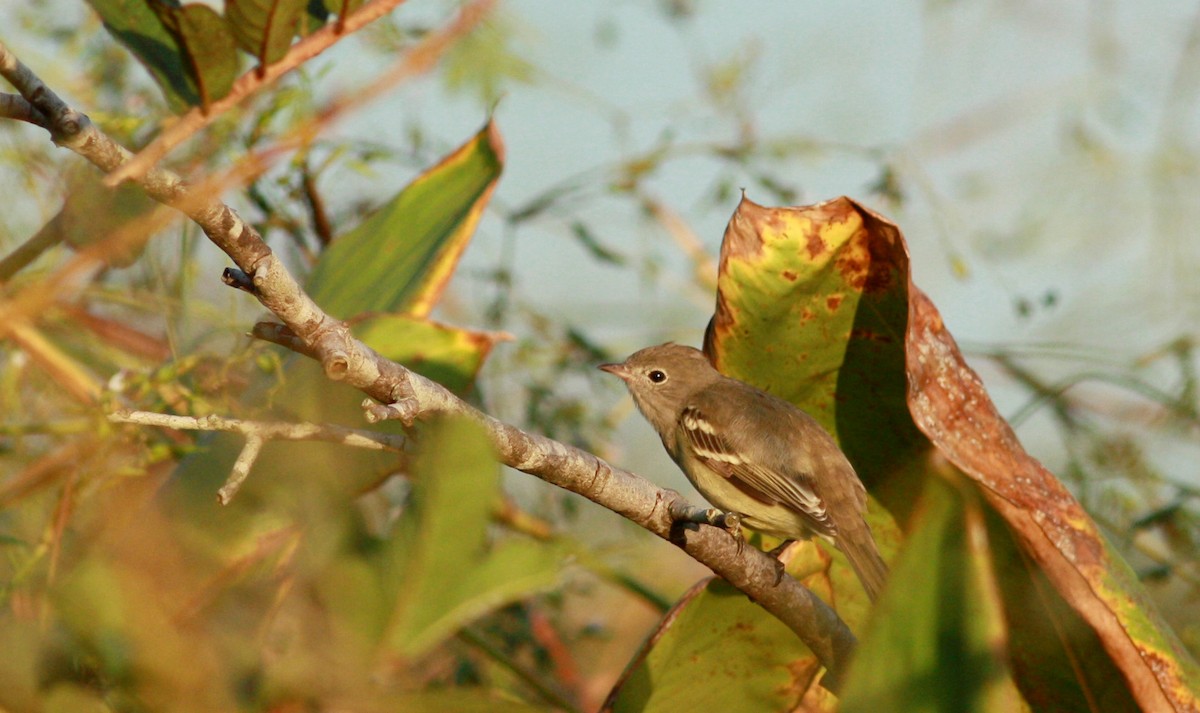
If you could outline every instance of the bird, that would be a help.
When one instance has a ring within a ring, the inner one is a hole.
[[[698,349],[669,342],[639,350],[620,363],[602,364],[599,368],[622,379],[640,412],[659,434],[665,449],[702,496],[719,509],[739,514],[747,527],[787,541],[821,536],[844,553],[872,603],[884,588],[888,570],[864,516],[867,500],[866,490],[853,467],[830,434],[815,419],[791,403],[741,381],[721,374]]]

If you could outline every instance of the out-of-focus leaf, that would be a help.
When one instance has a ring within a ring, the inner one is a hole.
[[[392,586],[397,598],[396,612],[388,628],[386,641],[404,656],[417,656],[481,615],[528,594],[551,587],[559,577],[565,552],[551,544],[522,539],[506,539],[497,544],[488,542],[487,527],[499,503],[499,467],[480,426],[468,420],[456,419],[434,423],[423,433],[413,470],[414,486],[411,502],[390,542],[398,564]]]
[[[186,63],[185,56],[178,38],[166,29],[156,13],[145,0],[87,0],[94,11],[101,17],[106,29],[146,67],[162,90],[172,110],[178,112],[200,103],[201,99]]]
[[[343,18],[356,10],[363,4],[364,0],[323,0],[324,6],[328,12]]]
[[[529,83],[538,71],[514,50],[514,27],[501,15],[493,14],[489,19],[455,43],[445,57],[441,74],[448,89],[452,91],[472,90],[485,102],[495,102],[502,94],[506,87],[514,84]]]
[[[846,712],[892,710],[915,711],[993,711],[1006,713],[1026,707],[1015,687],[1007,663],[1007,646],[1003,604],[996,581],[985,517],[979,497],[965,479],[948,468],[947,477],[960,483],[957,489],[939,477],[930,477],[917,507],[916,526],[891,571],[892,578],[911,584],[885,592],[855,655],[853,667],[839,710]]]
[[[24,321],[15,321],[7,325],[7,339],[21,350],[26,356],[43,371],[61,388],[82,403],[94,404],[100,400],[102,390],[100,381],[85,364],[74,358],[63,349],[61,345],[48,338],[44,331]]]
[[[546,706],[536,706],[505,698],[486,690],[455,690],[434,691],[398,696],[389,701],[394,707],[390,709],[407,713],[446,713],[452,711],[456,713],[544,713]]]
[[[69,172],[67,179],[67,191],[62,209],[52,222],[55,228],[61,231],[62,240],[77,249],[110,237],[113,231],[149,213],[157,204],[148,197],[143,189],[129,182],[114,188],[105,187],[91,166],[83,166],[81,170]],[[142,252],[146,241],[124,243],[114,247],[131,249],[104,256],[113,267],[124,267],[133,263]]]
[[[820,669],[801,641],[777,619],[763,615],[763,611],[725,581],[713,578],[698,583],[670,610],[612,692],[604,709],[617,712],[694,711],[791,711]]]
[[[1012,653],[1020,694],[1028,701],[1059,700],[1043,686],[1074,686],[1083,691],[1082,701],[1096,701],[1097,680],[1122,685],[1122,691],[1106,691],[1103,700],[1115,710],[1130,708],[1190,710],[1197,706],[1198,667],[1147,601],[1131,572],[1065,488],[1024,450],[992,404],[977,375],[969,369],[929,299],[912,284],[904,238],[893,224],[845,198],[807,207],[768,209],[744,200],[729,223],[722,252],[717,309],[706,336],[706,351],[720,368],[801,405],[827,426],[833,425],[845,450],[874,494],[914,531],[922,526],[922,513],[911,513],[931,464],[946,459],[977,484],[996,543],[1011,538],[1018,557],[993,555],[1011,641],[1040,643]],[[903,597],[913,579],[892,576],[887,597]],[[1069,661],[1090,661],[1089,672],[1060,664]],[[1037,671],[1062,672],[1063,677],[1036,676]],[[1033,589],[1006,585],[1027,580]]]
[[[146,532],[128,526],[129,520],[118,520],[127,525],[106,531],[102,551],[84,557],[53,590],[52,603],[61,623],[64,650],[43,673],[46,678],[70,682],[80,679],[80,667],[104,686],[126,685],[135,680],[142,705],[151,710],[170,709],[188,713],[232,708],[231,690],[211,683],[226,672],[227,662],[217,655],[207,632],[187,631],[173,615],[183,608],[190,575],[171,541],[146,541]],[[150,507],[138,511],[138,525],[157,524],[160,535],[169,532],[167,525]],[[115,516],[127,517],[132,509],[120,504],[108,511]]]
[[[197,95],[201,106],[205,107],[229,93],[239,69],[239,58],[235,39],[225,19],[210,7],[196,3],[180,6],[154,4],[154,8],[167,31],[175,37],[182,52],[181,56]]]
[[[588,252],[599,261],[617,265],[624,265],[627,261],[624,255],[604,245],[585,223],[579,221],[572,223],[571,228],[572,233]]]
[[[308,0],[229,0],[226,4],[226,16],[238,45],[258,59],[260,65],[267,65],[275,62],[287,52],[296,33],[301,15],[306,11]]]
[[[37,704],[44,699],[39,679],[44,671],[41,648],[45,638],[42,624],[9,611],[0,620],[0,638],[5,650],[4,666],[0,666],[0,708],[14,711],[37,710]]]
[[[353,331],[356,336],[384,357],[400,363],[458,393],[467,391],[495,342],[507,336],[502,334],[468,330],[402,315],[382,315],[364,320],[354,326]]]
[[[336,239],[323,253],[307,284],[311,295],[328,313],[345,318],[366,312],[400,312],[419,317],[427,316],[444,288],[473,233],[499,177],[503,163],[503,145],[498,131],[490,121],[475,137],[418,178],[349,233]]]

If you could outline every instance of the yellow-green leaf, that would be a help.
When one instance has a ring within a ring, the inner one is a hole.
[[[792,711],[818,671],[814,658],[794,634],[722,579],[709,579],[695,586],[668,612],[633,664],[609,697],[614,712],[737,711]]]
[[[471,237],[501,173],[504,149],[498,131],[490,121],[476,136],[419,177],[349,233],[336,239],[322,255],[309,280],[310,295],[328,312],[343,319],[366,312],[399,312],[419,317],[427,316],[440,296]]]
[[[457,419],[438,422],[423,431],[415,464],[413,497],[391,541],[397,564],[393,586],[397,596],[396,610],[385,637],[391,646],[406,656],[418,656],[454,632],[485,613],[531,593],[551,587],[558,579],[565,553],[552,544],[514,538],[491,544],[486,531],[499,502],[499,467],[480,426],[469,420]]]
[[[915,517],[918,523],[890,574],[907,586],[886,590],[857,651],[840,709],[847,713],[886,710],[921,711],[994,711],[998,713],[1021,710],[1024,704],[1013,683],[1008,661],[1004,607],[996,581],[984,512],[973,487],[962,477],[950,471],[946,476],[960,485],[957,489],[939,477],[929,478]]]

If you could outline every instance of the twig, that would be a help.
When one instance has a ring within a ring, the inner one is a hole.
[[[247,436],[245,443],[233,465],[224,485],[218,491],[218,502],[224,506],[229,504],[247,478],[265,442],[261,437],[252,434]]]
[[[195,417],[172,415],[141,411],[118,411],[107,415],[110,422],[153,426],[181,430],[224,431],[271,440],[320,441],[373,450],[386,450],[403,451],[406,439],[402,436],[327,424],[252,421],[214,416]]]
[[[191,417],[140,411],[118,411],[108,415],[108,421],[115,423],[126,423],[184,430],[220,431],[238,433],[246,436],[245,445],[237,458],[225,483],[218,491],[218,500],[222,506],[230,503],[248,476],[264,444],[269,440],[316,440],[369,449],[402,451],[406,440],[403,436],[386,434],[325,424],[250,421],[225,418],[214,415],[202,417]]]

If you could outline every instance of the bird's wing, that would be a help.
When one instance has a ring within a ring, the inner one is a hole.
[[[778,464],[785,460],[781,457],[771,464],[748,449],[737,448],[725,437],[719,434],[706,417],[702,406],[693,404],[685,407],[681,414],[680,425],[697,459],[712,470],[726,478],[747,495],[761,502],[770,504],[779,503],[801,514],[810,528],[819,535],[836,536],[837,530],[822,499],[815,491],[811,474],[795,472]]]

